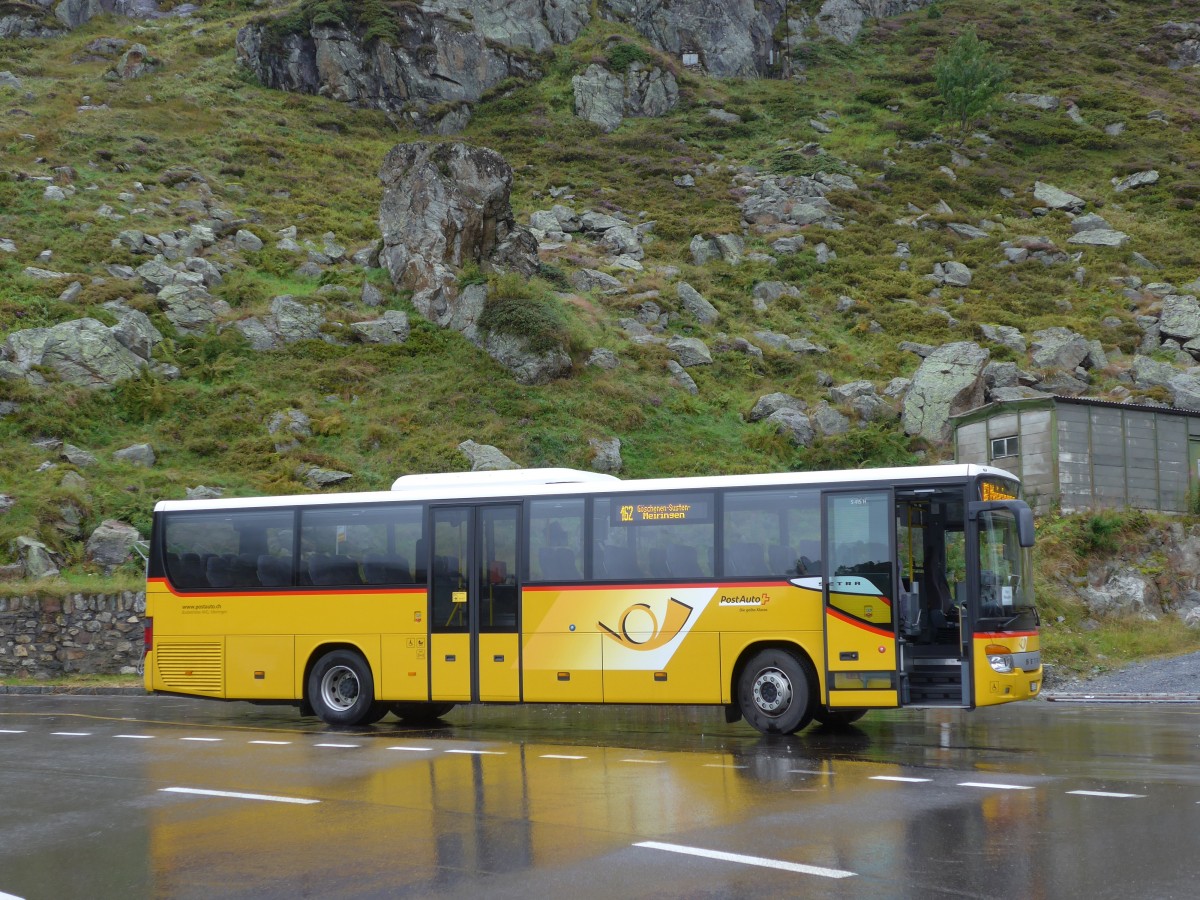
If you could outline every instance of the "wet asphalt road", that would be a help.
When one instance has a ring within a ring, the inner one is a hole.
[[[851,731],[809,730],[794,738],[769,740],[707,708],[481,707],[455,709],[438,728],[414,729],[390,718],[370,728],[336,732],[285,708],[158,697],[0,696],[0,898],[259,897],[802,897],[1195,898],[1200,868],[1194,837],[1200,827],[1200,705],[1083,706],[1039,702],[976,712],[915,711],[872,713]]]

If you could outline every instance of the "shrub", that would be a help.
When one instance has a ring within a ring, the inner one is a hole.
[[[645,50],[635,44],[627,42],[621,42],[609,48],[604,56],[610,70],[623,73],[627,71],[633,63],[648,65],[653,61],[653,57]]]
[[[973,26],[968,26],[948,50],[938,52],[934,66],[934,76],[948,116],[956,120],[964,132],[971,123],[989,110],[996,95],[1001,91],[1008,76],[1008,69],[991,56],[991,44],[979,39]]]

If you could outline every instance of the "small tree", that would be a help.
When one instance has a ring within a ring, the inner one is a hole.
[[[968,26],[948,50],[939,50],[935,58],[934,71],[936,83],[945,106],[945,115],[955,119],[964,132],[970,124],[989,110],[994,98],[1002,89],[1009,74],[1008,69],[992,56],[992,46],[987,42],[979,39],[973,26]]]

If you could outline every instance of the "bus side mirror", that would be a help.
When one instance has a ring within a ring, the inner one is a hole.
[[[976,520],[981,513],[1004,510],[1013,513],[1016,521],[1019,545],[1023,548],[1030,548],[1034,546],[1035,534],[1033,515],[1032,511],[1024,501],[1018,500],[1001,500],[999,501],[976,501],[968,504],[968,513],[971,520]]]

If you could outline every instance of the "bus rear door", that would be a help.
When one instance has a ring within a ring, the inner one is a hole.
[[[430,672],[431,699],[435,701],[520,701],[518,618],[518,563],[520,559],[520,506],[516,504],[491,504],[432,508],[432,539],[430,562]]]
[[[823,500],[823,586],[826,652],[826,705],[831,708],[898,707],[897,637],[893,603],[896,573],[893,533],[893,498],[891,490],[825,492]]]

